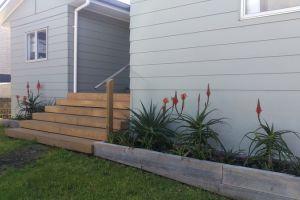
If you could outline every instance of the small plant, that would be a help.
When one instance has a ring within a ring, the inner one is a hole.
[[[213,129],[214,126],[220,124],[224,124],[224,118],[213,119],[209,119],[209,117],[212,113],[216,111],[215,109],[209,111],[209,104],[211,92],[209,84],[206,92],[207,98],[202,111],[200,109],[200,104],[201,98],[199,94],[198,99],[198,107],[196,116],[192,116],[187,114],[182,114],[181,119],[184,123],[180,128],[184,130],[179,136],[179,143],[176,148],[177,149],[179,148],[181,153],[187,155],[191,154],[194,157],[200,159],[211,159],[215,150],[215,149],[211,143],[215,144],[223,150],[226,151],[222,143],[219,138],[219,134]],[[187,151],[184,153],[182,152]]]
[[[284,135],[290,134],[294,135],[299,138],[298,133],[288,130],[275,130],[274,125],[270,125],[267,121],[262,122],[261,117],[262,110],[260,100],[258,100],[256,111],[259,124],[259,127],[255,130],[248,133],[243,137],[242,142],[246,139],[251,142],[248,151],[248,159],[246,159],[245,165],[249,165],[253,164],[257,165],[257,167],[270,170],[274,170],[276,163],[298,163],[298,159],[296,157],[290,149],[287,144],[283,138]]]
[[[133,144],[137,147],[141,147],[143,148],[155,150],[162,151],[169,149],[172,145],[174,139],[175,133],[169,126],[172,121],[170,117],[170,109],[166,109],[166,107],[168,100],[164,98],[164,106],[160,109],[151,102],[149,109],[146,108],[142,102],[142,109],[138,111],[132,110],[131,109],[132,115],[129,122],[129,132],[126,132],[131,144]]]
[[[16,95],[16,97],[18,105],[18,113],[16,116],[17,119],[31,119],[32,117],[32,113],[41,112],[43,112],[45,107],[45,103],[41,100],[40,101],[41,96],[40,93],[41,85],[39,81],[38,82],[36,86],[37,91],[37,95],[36,95],[30,90],[30,86],[28,82],[27,83],[26,88],[27,96],[23,96],[23,97],[21,100],[19,95]]]
[[[112,144],[117,144],[130,147],[136,147],[137,145],[137,134],[134,133],[129,130],[122,130],[114,132],[113,132],[108,135],[108,142]]]

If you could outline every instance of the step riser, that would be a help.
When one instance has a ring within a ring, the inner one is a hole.
[[[23,128],[34,130],[42,131],[52,133],[71,136],[75,137],[91,139],[93,140],[106,141],[107,139],[106,129],[87,128],[83,129],[82,127],[64,124],[53,123],[49,122],[29,121],[21,121],[19,125]]]
[[[71,115],[60,114],[50,113],[34,113],[33,115],[33,119],[35,120],[51,122],[55,122],[59,123],[66,124],[74,125],[91,127],[100,128],[106,128],[106,118],[94,117],[81,116]],[[119,129],[121,128],[121,121],[119,120],[114,120],[114,129],[118,130]]]
[[[106,101],[107,99],[107,95],[104,93],[69,93],[67,97],[68,99],[81,100],[85,100],[102,101]],[[130,102],[130,94],[114,94],[114,101],[125,102]]]
[[[32,141],[36,141],[36,142],[48,145],[62,148],[74,151],[80,152],[82,153],[93,154],[93,145],[94,141],[85,139],[71,138],[71,137],[54,134],[44,133],[36,131],[23,129],[19,128],[20,129],[6,129],[5,134],[9,137],[20,139],[23,139]]]
[[[62,106],[46,106],[45,111],[51,113],[57,113],[73,115],[89,116],[98,117],[106,117],[106,111],[105,109],[93,108],[72,107]],[[119,119],[127,119],[129,116],[129,111],[127,110],[114,110],[114,118]]]

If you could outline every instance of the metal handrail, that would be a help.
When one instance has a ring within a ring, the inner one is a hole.
[[[129,64],[127,64],[127,65],[123,67],[112,75],[100,83],[93,88],[96,89],[97,89],[102,86],[106,83],[111,80],[115,77],[117,76],[131,65]]]

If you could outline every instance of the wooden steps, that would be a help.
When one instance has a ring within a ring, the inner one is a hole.
[[[107,141],[107,109],[107,94],[91,93],[69,93],[66,99],[58,99],[55,106],[46,106],[45,113],[33,113],[33,120],[20,121],[21,129],[10,129],[6,132],[8,136],[24,139],[35,140],[42,143],[85,153],[92,153],[92,143],[96,141]],[[119,130],[126,127],[126,120],[129,116],[130,94],[114,94],[114,103],[113,113],[114,121],[113,130]],[[80,144],[81,140],[83,144]]]
[[[73,125],[58,123],[49,122],[33,120],[28,120],[24,121],[20,121],[20,126],[23,128],[34,130],[42,131],[46,132],[59,134],[77,137],[90,139],[102,141],[108,140],[107,139],[106,129],[97,128],[81,126],[77,126]]]
[[[70,150],[84,153],[91,154],[93,153],[93,146],[95,141],[87,139],[81,138],[72,137],[63,135],[55,134],[50,134],[46,132],[36,131],[37,130],[32,130],[21,128],[17,128],[13,129],[7,129],[5,130],[5,134],[10,137],[21,139],[29,140],[48,145],[62,148]]]
[[[48,113],[57,113],[73,115],[91,116],[98,117],[106,117],[106,109],[102,108],[90,108],[86,107],[82,108],[83,107],[62,106],[46,106],[45,111]],[[129,110],[114,110],[114,117],[117,119],[127,119],[129,116]]]
[[[106,118],[100,117],[73,115],[54,113],[34,113],[33,116],[33,120],[43,121],[60,123],[73,125],[90,127],[101,128],[106,128]],[[121,127],[121,123],[122,121],[118,119],[117,118],[114,122],[114,129],[118,129]]]
[[[99,108],[106,108],[107,104],[107,102],[105,101],[99,101],[85,100],[67,99],[60,99],[56,100],[56,105],[63,106],[67,106],[82,107]],[[126,102],[114,102],[114,109],[121,109],[125,110],[128,109],[128,103]]]

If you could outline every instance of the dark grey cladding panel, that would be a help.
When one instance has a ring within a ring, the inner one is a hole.
[[[0,83],[4,83],[11,82],[11,75],[7,74],[0,74]]]

